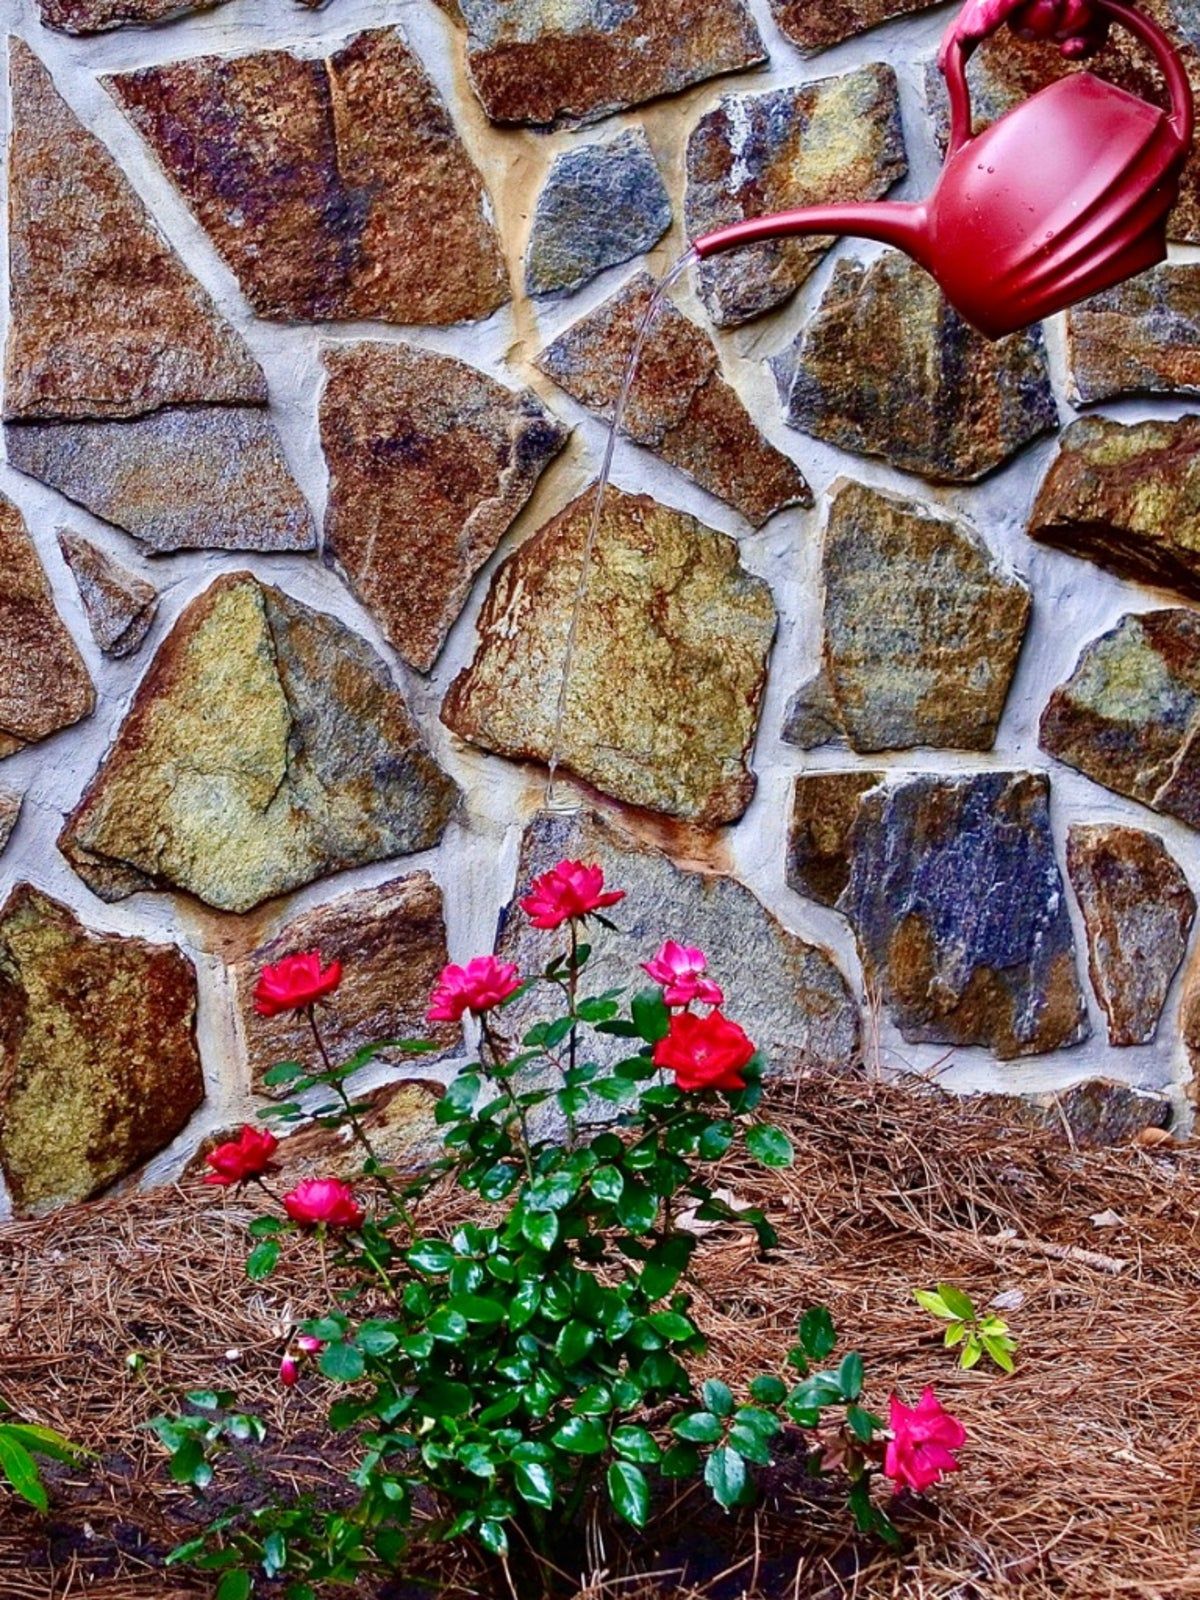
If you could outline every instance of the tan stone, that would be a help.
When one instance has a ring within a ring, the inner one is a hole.
[[[0,854],[5,849],[15,829],[23,805],[23,794],[0,788]]]
[[[430,847],[439,840],[458,792],[434,762],[395,683],[374,651],[345,625],[240,572],[221,577],[186,608],[154,658],[109,754],[62,831],[60,848],[94,892],[111,901],[146,888],[179,888],[222,910],[241,911],[333,871]]]
[[[928,9],[936,0],[770,0],[772,16],[783,34],[806,55],[814,54],[853,36],[863,33],[892,18]]]
[[[103,652],[117,658],[128,656],[140,647],[157,611],[158,593],[154,587],[126,569],[107,552],[76,533],[63,529],[58,534],[59,547],[76,581],[87,618],[97,644]]]
[[[851,858],[850,835],[863,794],[884,780],[881,772],[857,771],[802,773],[795,782],[792,814],[788,838],[787,883],[796,891],[827,906],[834,906],[850,880]]]
[[[586,122],[718,75],[743,69],[767,60],[763,42],[743,0],[625,0],[616,8],[600,0],[581,0],[567,7],[558,0],[527,0],[517,8],[508,0],[438,0],[445,10],[467,24],[470,79],[488,115],[497,122],[547,125],[559,121]]]
[[[204,1097],[203,1078],[194,1033],[197,982],[191,962],[175,947],[93,932],[82,927],[72,912],[28,884],[20,884],[0,911],[0,1160],[18,1213],[34,1213],[86,1198],[136,1169],[179,1134]]]
[[[1068,831],[1067,870],[1085,921],[1092,987],[1108,1019],[1108,1042],[1119,1047],[1153,1041],[1172,979],[1184,957],[1197,903],[1183,873],[1158,836],[1130,827],[1110,825],[1074,825]]]
[[[564,767],[620,800],[712,827],[742,815],[755,789],[746,760],[754,740],[776,618],[769,586],[740,567],[734,541],[680,512],[609,487],[596,539],[570,678],[560,754]],[[565,647],[594,499],[589,489],[529,540],[498,569],[478,623],[479,643],[473,662],[454,681],[443,704],[442,720],[466,740],[512,758],[546,762],[551,753]]]
[[[1061,446],[1046,474],[1029,517],[1027,532],[1035,540],[1091,560],[1128,578],[1167,586],[1192,599],[1200,599],[1200,416],[1190,415],[1174,420],[1152,420],[1128,425],[1103,417],[1087,417],[1072,424],[1062,433]]]
[[[260,316],[280,319],[322,320],[375,318],[409,324],[448,324],[487,316],[510,298],[507,272],[484,186],[434,85],[395,27],[364,32],[324,61],[276,50],[236,57],[195,57],[118,75],[105,80],[199,218]]]
[[[1113,1080],[1100,1078],[1081,1081],[1061,1090],[1025,1095],[992,1094],[969,1097],[969,1103],[978,1104],[992,1116],[1017,1130],[1031,1128],[1047,1133],[1056,1143],[1078,1149],[1094,1149],[1127,1143],[1150,1129],[1165,1129],[1172,1120],[1171,1102],[1166,1097]]]
[[[18,509],[0,496],[0,759],[91,714],[95,704],[95,691],[79,651],[56,610],[48,580]]]
[[[319,1008],[318,1024],[322,1042],[332,1061],[340,1063],[371,1044],[389,1040],[424,1038],[436,1040],[442,1056],[461,1042],[460,1028],[444,1025],[428,1027],[424,1017],[436,979],[448,960],[441,891],[428,874],[422,872],[345,895],[299,915],[230,972],[242,1034],[256,1087],[267,1069],[281,1061],[300,1061],[310,1072],[323,1070],[308,1016],[293,1012],[267,1019],[256,1014],[252,995],[261,970],[292,954],[319,951],[323,963],[341,962],[342,983]],[[402,1064],[404,1053],[385,1050],[379,1060]]]
[[[324,356],[329,377],[321,401],[322,441],[331,474],[325,525],[326,549],[402,657],[423,671],[432,666],[469,593],[473,579],[527,501],[546,465],[562,448],[570,434],[527,388],[515,393],[464,362],[402,344],[363,343],[328,347]]]
[[[734,389],[721,376],[719,356],[710,336],[666,301],[644,344],[621,431],[663,458],[713,494],[733,506],[756,528],[785,506],[812,504],[811,492],[798,467],[764,438]],[[606,303],[567,329],[539,355],[535,364],[575,399],[606,420],[611,420],[629,357],[656,285],[648,273],[640,272]]]
[[[226,0],[38,0],[43,25],[71,34],[82,35],[93,34],[131,25],[149,25],[169,20],[182,15],[213,8]]]
[[[45,68],[22,40],[9,40],[13,123],[9,146],[10,281],[11,316],[6,355],[5,417],[129,417],[167,404],[265,402],[266,381],[253,357],[158,231],[147,210],[105,147],[82,127],[56,91]]]
[[[1154,393],[1200,395],[1200,264],[1169,263],[1153,268],[1068,310],[1066,320],[1071,400],[1087,404],[1122,394]]]

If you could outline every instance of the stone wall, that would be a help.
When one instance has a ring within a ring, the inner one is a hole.
[[[956,1090],[1011,1095],[1082,1141],[1187,1117],[1188,1046],[1200,1033],[1183,966],[1199,880],[1200,426],[1186,411],[1200,384],[1200,183],[1188,173],[1169,265],[1045,327],[989,346],[961,324],[915,267],[877,247],[793,240],[715,262],[682,284],[651,340],[601,523],[562,739],[581,809],[542,811],[561,660],[608,408],[651,280],[698,230],[805,200],[923,194],[936,172],[943,109],[931,63],[946,13],[899,0],[839,6],[796,0],[335,0],[316,8],[288,0],[4,0],[9,47],[4,501],[0,514],[0,1156],[7,1206],[29,1212],[183,1171],[214,1134],[253,1112],[270,1061],[312,1048],[302,1032],[255,1019],[249,993],[260,961],[317,944],[349,973],[325,1024],[334,1048],[415,1031],[439,964],[493,946],[535,960],[538,941],[505,914],[517,883],[564,851],[600,859],[629,890],[622,936],[597,949],[607,977],[672,933],[705,943],[740,1015],[783,1073],[837,1068],[862,1054],[877,1071],[929,1073]],[[974,67],[980,108],[992,115],[1063,66],[1005,36]],[[384,1060],[366,1074],[388,1149],[420,1152],[433,1090],[389,1089],[400,1068]],[[444,1079],[464,1042],[450,1029],[420,1071]],[[1153,0],[1178,35],[1196,34],[1185,0]],[[1136,51],[1112,56],[1124,82],[1146,86]],[[299,1134],[294,1160],[330,1159]]]

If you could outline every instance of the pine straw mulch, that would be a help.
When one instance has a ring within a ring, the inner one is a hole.
[[[560,1594],[582,1600],[804,1600],[980,1600],[1011,1596],[1183,1600],[1200,1592],[1200,1148],[1156,1145],[1077,1154],[934,1092],[848,1079],[801,1082],[778,1120],[791,1126],[799,1149],[795,1169],[773,1175],[727,1160],[721,1180],[739,1199],[761,1199],[778,1223],[782,1247],[765,1263],[739,1233],[711,1232],[699,1254],[698,1320],[713,1334],[705,1369],[729,1377],[773,1368],[806,1305],[823,1300],[867,1359],[869,1402],[881,1407],[893,1385],[911,1399],[930,1381],[969,1430],[963,1472],[924,1501],[899,1508],[906,1546],[899,1555],[853,1540],[838,1502],[787,1465],[775,1471],[761,1512],[725,1519],[696,1490],[663,1507],[641,1543],[593,1520],[581,1535]],[[147,1600],[211,1592],[161,1562],[198,1517],[189,1496],[166,1481],[160,1450],[138,1425],[187,1388],[233,1386],[269,1423],[275,1476],[321,1493],[338,1475],[320,1427],[319,1381],[284,1394],[274,1380],[285,1329],[324,1298],[308,1252],[298,1249],[263,1290],[245,1281],[239,1203],[196,1189],[128,1195],[0,1230],[0,1394],[27,1417],[57,1427],[99,1453],[91,1466],[54,1470],[50,1521],[0,1499],[0,1595],[6,1600]],[[1007,1315],[1022,1344],[1016,1376],[959,1371],[909,1291],[949,1277],[984,1305],[1002,1291],[1021,1300]],[[436,1591],[499,1599],[510,1592],[502,1573],[454,1563],[443,1549],[418,1579],[360,1588],[385,1600]],[[468,1197],[442,1190],[436,1214],[446,1228],[469,1211]],[[531,1597],[538,1585],[518,1572],[513,1593]]]

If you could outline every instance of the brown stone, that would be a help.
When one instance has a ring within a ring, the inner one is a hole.
[[[1055,49],[1042,43],[1021,41],[1008,27],[1001,27],[975,54],[968,69],[976,131],[1049,83],[1080,69],[1078,64],[1067,63]],[[1099,62],[1086,64],[1127,90],[1156,105],[1163,105],[1162,80],[1147,50],[1130,33],[1115,23]],[[1200,99],[1200,60],[1193,0],[1145,0],[1138,6],[1167,32],[1185,67],[1194,94]],[[1194,150],[1183,171],[1179,200],[1171,213],[1168,228],[1170,238],[1184,242],[1200,242],[1200,157]],[[948,127],[947,101],[942,79],[931,59],[926,74],[926,98],[936,114],[943,145]]]
[[[1172,1118],[1171,1102],[1164,1096],[1108,1079],[1092,1079],[1073,1084],[1062,1090],[1020,1096],[992,1094],[969,1097],[969,1103],[977,1104],[997,1119],[1018,1130],[1029,1128],[1047,1133],[1058,1143],[1078,1149],[1092,1149],[1127,1143],[1149,1129],[1167,1128]]]
[[[1200,614],[1183,607],[1124,616],[1116,626],[1084,647],[1071,678],[1055,690],[1041,717],[1039,741],[1045,751],[1106,787],[1197,828],[1200,823]]]
[[[445,1131],[435,1120],[436,1107],[445,1090],[435,1079],[407,1079],[355,1094],[355,1102],[369,1107],[360,1114],[362,1128],[379,1160],[402,1175],[415,1175],[443,1155],[442,1139]],[[285,1190],[306,1177],[333,1176],[351,1181],[361,1173],[366,1154],[348,1127],[328,1129],[314,1122],[301,1124],[289,1133],[285,1124],[270,1124],[281,1141],[273,1159],[274,1186]],[[206,1138],[185,1169],[184,1178],[198,1178],[212,1170],[205,1159],[209,1151],[225,1141],[237,1139],[244,1124],[232,1125]]]
[[[973,529],[919,505],[851,481],[834,486],[823,548],[825,670],[837,718],[854,750],[865,752],[919,746],[991,749],[1031,611],[1027,585],[1002,567]]]
[[[1092,987],[1108,1019],[1108,1041],[1118,1047],[1153,1041],[1172,979],[1183,959],[1197,904],[1184,875],[1157,835],[1129,827],[1105,825],[1074,825],[1068,832],[1067,869],[1085,921]]]
[[[0,854],[5,849],[16,826],[23,805],[23,794],[0,788]]]
[[[840,76],[760,94],[729,95],[699,121],[688,140],[685,224],[689,239],[752,217],[823,203],[879,198],[907,172],[895,71],[889,66],[876,62]],[[714,257],[697,267],[697,286],[709,314],[719,326],[735,326],[785,302],[815,268],[833,241],[829,236],[772,241]]]
[[[378,655],[342,622],[311,609],[245,572],[224,575],[188,605],[159,649],[108,754],[59,837],[60,849],[96,894],[111,901],[151,887],[183,889],[220,910],[241,911],[335,871],[430,847],[438,841],[457,799],[456,787],[435,764],[399,690]]]
[[[175,947],[85,930],[72,912],[30,885],[19,884],[0,911],[0,1160],[18,1213],[36,1213],[91,1196],[131,1172],[164,1147],[182,1130],[205,1096],[195,1037],[196,979],[192,963]]]
[[[82,127],[56,91],[47,72],[23,40],[9,40],[13,119],[9,147],[10,283],[11,316],[6,355],[5,416],[30,418],[130,416],[169,404],[266,402],[266,381],[252,355],[158,231],[147,210],[105,147]]]
[[[331,474],[325,525],[326,549],[402,657],[423,671],[432,666],[469,593],[472,582],[530,496],[544,468],[570,436],[529,389],[514,392],[462,361],[402,344],[364,343],[332,346],[324,354],[329,377],[321,401],[322,441]]]
[[[152,585],[137,577],[106,552],[80,535],[64,529],[58,532],[59,547],[76,580],[86,616],[97,644],[103,652],[116,658],[128,656],[140,647],[157,611],[159,593]]]
[[[608,884],[627,891],[613,915],[618,931],[588,924],[587,992],[629,987],[638,963],[652,958],[666,937],[684,939],[705,949],[712,977],[725,989],[726,1007],[762,1050],[770,1076],[843,1071],[858,1059],[860,1019],[854,996],[828,950],[789,932],[745,886],[725,873],[685,870],[661,850],[637,839],[609,817],[586,810],[536,815],[523,836],[513,902],[502,916],[497,952],[527,972],[541,971],[563,947],[561,934],[534,929],[514,901],[534,878],[565,857],[601,864]],[[548,1015],[544,991],[536,989],[500,1015],[511,1036]],[[598,1049],[606,1060],[626,1055],[628,1041],[610,1041],[613,1054],[605,1057],[605,1042],[589,1039],[589,1055]]]
[[[56,610],[47,577],[18,509],[0,496],[0,759],[91,714],[96,695],[79,650]]]
[[[950,308],[931,277],[899,252],[888,251],[870,263],[840,260],[819,307],[792,348],[772,362],[788,422],[801,431],[846,450],[887,459],[893,466],[940,481],[967,483],[983,477],[1040,434],[1057,427],[1057,414],[1040,327],[991,342],[971,328]]]
[[[856,771],[807,773],[796,777],[787,856],[787,882],[794,890],[824,905],[834,906],[849,882],[851,863],[850,835],[863,794],[883,781],[882,772]]]
[[[149,25],[170,20],[178,16],[215,8],[225,0],[38,0],[43,25],[66,33],[83,35],[99,33],[129,25]]]
[[[718,354],[710,336],[668,302],[663,306],[643,348],[621,432],[678,468],[709,492],[736,508],[756,528],[785,506],[812,504],[811,491],[798,468],[762,436],[737,394],[722,378]],[[625,366],[654,290],[654,279],[642,271],[605,303],[565,331],[537,357],[536,365],[585,407],[610,421],[622,384]]]
[[[1048,779],[1042,774],[996,771],[949,778],[925,774],[871,789],[862,796],[850,834],[851,876],[837,904],[854,926],[867,984],[878,992],[907,1040],[988,1047],[1003,1059],[1051,1052],[1087,1039],[1091,1030],[1076,970],[1074,936],[1050,827]]]
[[[105,81],[183,193],[261,317],[318,320],[373,318],[409,324],[447,324],[486,317],[509,299],[507,270],[483,185],[438,92],[397,28],[365,31],[324,62],[277,50],[238,57],[197,57],[124,73]]]
[[[772,16],[783,34],[806,55],[815,54],[846,39],[865,32],[892,18],[928,9],[936,0],[770,0]]]
[[[1066,321],[1071,400],[1086,405],[1122,394],[1158,393],[1200,395],[1200,264],[1167,264],[1153,268],[1068,310]]]
[[[760,64],[768,58],[760,36],[743,0],[626,0],[617,8],[598,0],[563,6],[559,0],[534,0],[515,8],[509,0],[438,0],[451,15],[467,24],[470,79],[489,117],[498,122],[548,125],[558,121],[587,122],[713,77]]]
[[[186,549],[276,551],[313,549],[317,539],[312,513],[289,472],[275,429],[266,410],[243,407],[205,407],[161,410],[140,418],[118,421],[9,424],[4,430],[8,462],[133,535],[154,554]]]
[[[1200,599],[1200,416],[1185,416],[1175,421],[1148,421],[1127,426],[1104,417],[1088,417],[1071,424],[1062,435],[1061,446],[1044,479],[1029,518],[1028,533],[1034,539],[1088,559],[1123,576],[1169,587],[1192,599]]]
[[[609,487],[593,550],[569,683],[559,752],[563,765],[614,798],[711,827],[742,815],[756,786],[746,761],[755,736],[776,616],[768,585],[739,566],[735,541],[682,513]],[[454,680],[442,708],[442,721],[470,742],[518,760],[550,760],[565,649],[594,499],[589,489],[521,546],[497,571],[479,621],[475,660]]]
[[[230,970],[242,1036],[256,1088],[268,1068],[280,1061],[299,1061],[310,1071],[322,1070],[308,1017],[297,1012],[264,1019],[254,1010],[253,993],[260,971],[290,955],[319,950],[323,963],[341,962],[343,974],[340,985],[319,1008],[318,1021],[323,1043],[333,1061],[341,1063],[369,1045],[387,1040],[434,1038],[444,1054],[461,1042],[461,1029],[444,1025],[431,1029],[425,1022],[425,1011],[438,976],[448,960],[441,891],[424,871],[342,896],[292,919],[279,933]],[[379,1060],[403,1064],[403,1053],[384,1051]]]

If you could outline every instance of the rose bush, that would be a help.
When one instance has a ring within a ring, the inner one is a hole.
[[[695,947],[669,939],[644,965],[654,987],[586,994],[587,925],[625,898],[594,865],[565,860],[537,879],[520,903],[536,927],[566,929],[565,949],[532,977],[490,955],[444,969],[429,1001],[431,1021],[479,1018],[479,1058],[456,1074],[436,1108],[446,1155],[429,1173],[403,1182],[374,1153],[349,1082],[381,1044],[334,1066],[323,1047],[316,1008],[341,974],[313,953],[271,969],[270,1004],[309,1014],[317,1069],[289,1061],[266,1074],[293,1097],[261,1116],[348,1126],[364,1152],[361,1182],[306,1178],[250,1226],[249,1277],[267,1281],[282,1253],[315,1234],[338,1276],[337,1304],[293,1331],[281,1356],[280,1383],[295,1387],[310,1362],[332,1392],[328,1426],[353,1444],[352,1500],[336,1509],[269,1503],[227,1511],[174,1556],[220,1570],[219,1600],[248,1596],[258,1575],[285,1580],[287,1600],[311,1600],[320,1585],[402,1565],[413,1539],[468,1540],[505,1562],[514,1529],[532,1548],[551,1551],[597,1500],[636,1528],[648,1521],[656,1481],[698,1477],[723,1508],[746,1504],[783,1431],[802,1437],[810,1470],[841,1474],[858,1527],[892,1540],[896,1533],[872,1485],[882,1470],[898,1487],[922,1492],[957,1463],[964,1432],[928,1391],[911,1410],[892,1397],[890,1444],[881,1418],[864,1405],[864,1361],[853,1351],[829,1365],[838,1339],[827,1310],[809,1309],[777,1367],[738,1387],[692,1377],[706,1344],[687,1284],[704,1223],[751,1229],[765,1253],[777,1237],[761,1208],[733,1205],[717,1191],[715,1166],[736,1147],[766,1168],[794,1160],[789,1136],[762,1116],[763,1060]],[[233,1395],[201,1392],[185,1415],[155,1420],[176,1480],[207,1489],[220,1453],[262,1437],[262,1423],[233,1409]],[[218,1183],[260,1182],[275,1141],[250,1129],[208,1157]],[[479,1199],[478,1219],[445,1236],[421,1206],[443,1173]],[[503,1008],[532,990],[555,1001],[545,1020],[514,1030]],[[436,1509],[415,1522],[416,1501]]]

